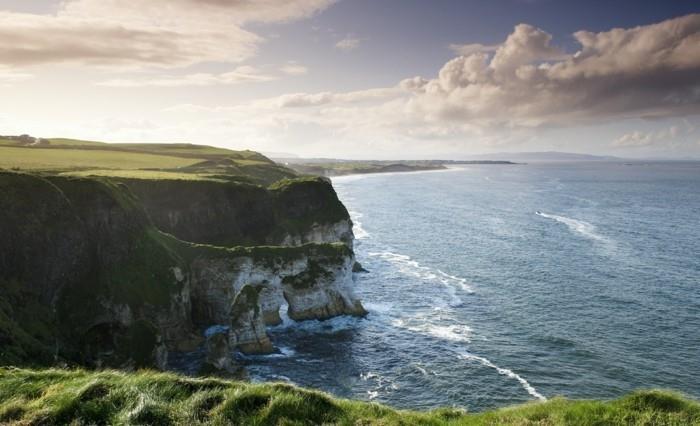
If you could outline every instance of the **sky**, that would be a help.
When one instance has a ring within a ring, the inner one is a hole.
[[[459,159],[490,152],[560,151],[642,158],[700,159],[700,1],[428,0],[0,0],[0,134],[29,134],[40,137],[62,137],[119,142],[186,142],[311,157],[371,159]]]

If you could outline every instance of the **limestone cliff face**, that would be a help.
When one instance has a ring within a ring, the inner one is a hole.
[[[272,347],[265,331],[265,325],[275,325],[281,322],[279,313],[284,304],[288,306],[288,316],[294,320],[325,319],[340,315],[363,316],[366,312],[352,291],[354,255],[350,249],[342,243],[322,245],[311,244],[289,249],[267,249],[263,252],[254,250],[249,254],[238,256],[226,255],[225,251],[197,258],[191,265],[193,290],[193,320],[200,325],[230,324],[232,345],[247,353],[271,352]]]
[[[248,353],[274,350],[264,327],[280,323],[280,307],[288,306],[288,316],[295,320],[324,319],[339,315],[364,315],[362,306],[353,293],[352,223],[328,181],[316,179],[286,180],[267,188],[232,183],[175,181],[122,181],[98,178],[76,178],[0,172],[0,364],[47,363],[66,362],[99,367],[165,367],[169,350],[191,350],[203,342],[202,330],[216,324],[229,327],[225,343],[220,335],[206,344],[218,353],[209,358],[215,366],[230,366],[220,359],[227,345]]]
[[[316,223],[312,224],[309,229],[302,233],[290,234],[285,235],[280,244],[287,246],[297,246],[309,243],[316,243],[320,244],[325,243],[342,242],[353,248],[354,236],[352,229],[353,224],[350,219],[342,219],[336,222],[320,224]]]

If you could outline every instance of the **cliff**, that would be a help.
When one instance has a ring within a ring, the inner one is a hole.
[[[213,326],[228,327],[227,345],[246,352],[272,351],[273,347],[264,328],[279,321],[279,310],[286,306],[290,317],[297,320],[324,319],[339,315],[363,315],[365,311],[352,292],[352,223],[329,182],[319,179],[287,179],[269,187],[231,180],[141,179],[120,176],[86,177],[49,172],[23,173],[0,172],[0,364],[43,365],[65,363],[101,367],[136,368],[146,366],[166,367],[169,350],[189,350],[202,343],[204,330]]]

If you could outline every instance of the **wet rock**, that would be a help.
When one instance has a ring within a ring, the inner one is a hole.
[[[274,352],[274,348],[267,334],[263,317],[263,313],[258,300],[262,287],[247,285],[242,288],[235,299],[231,308],[231,318],[229,335],[231,345],[246,354],[266,354]]]

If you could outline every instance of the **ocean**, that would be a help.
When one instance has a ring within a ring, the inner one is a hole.
[[[253,381],[280,380],[327,391],[341,397],[375,401],[402,408],[425,409],[453,405],[475,411],[561,395],[570,398],[614,398],[638,388],[670,388],[700,397],[700,162],[659,163],[572,163],[513,165],[469,165],[444,171],[350,176],[333,179],[334,187],[354,219],[357,258],[370,273],[357,275],[356,291],[370,313],[365,319],[345,318],[296,324],[290,321],[270,330],[274,342],[281,350],[280,354],[244,358]]]

